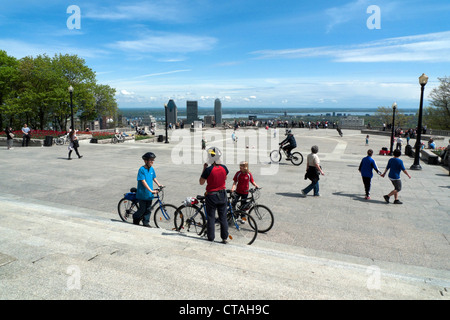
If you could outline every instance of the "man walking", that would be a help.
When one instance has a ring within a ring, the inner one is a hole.
[[[371,180],[373,176],[373,170],[375,170],[378,174],[382,174],[381,173],[378,168],[375,161],[372,157],[373,153],[373,152],[372,148],[367,151],[367,156],[362,159],[358,170],[360,171],[365,189],[365,199],[368,200],[370,199]]]

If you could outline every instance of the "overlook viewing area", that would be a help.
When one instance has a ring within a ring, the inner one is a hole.
[[[0,149],[0,266],[0,298],[5,299],[121,299],[212,300],[221,299],[246,300],[351,299],[403,299],[450,300],[450,207],[448,167],[421,162],[422,170],[409,170],[414,159],[402,154],[401,158],[412,178],[402,175],[401,205],[385,202],[383,196],[393,189],[390,179],[376,176],[372,179],[371,200],[364,200],[364,187],[357,167],[369,148],[375,150],[374,157],[381,171],[386,167],[389,156],[378,155],[378,150],[389,145],[389,136],[371,134],[369,145],[365,145],[365,134],[358,130],[344,129],[342,138],[332,129],[308,130],[295,128],[294,133],[298,146],[295,150],[301,152],[306,160],[298,167],[284,160],[278,165],[269,162],[269,154],[284,137],[281,133],[275,138],[267,136],[268,144],[246,145],[246,132],[254,129],[238,129],[241,144],[233,143],[226,130],[207,142],[207,147],[215,145],[234,156],[224,161],[230,172],[227,181],[228,189],[241,160],[247,159],[256,182],[262,187],[259,203],[269,206],[275,215],[274,229],[259,235],[251,246],[236,244],[231,240],[226,245],[173,231],[137,226],[121,222],[117,212],[117,205],[123,194],[136,185],[137,169],[143,165],[141,155],[151,150],[157,156],[154,165],[158,181],[166,186],[164,202],[178,206],[185,198],[204,193],[204,187],[198,184],[203,164],[195,159],[205,151],[193,144],[189,161],[182,162],[178,151],[181,142],[174,137],[176,130],[169,131],[169,143],[160,142],[138,143],[131,140],[118,144],[95,144],[86,139],[81,140],[79,150],[84,158],[67,161],[67,146],[23,148],[16,140],[12,150]],[[313,144],[319,147],[318,153],[325,175],[320,177],[320,197],[302,197],[300,191],[310,183],[304,180],[307,157]],[[208,129],[193,132],[184,128],[185,134],[195,141],[212,130]],[[436,141],[438,146],[447,146],[448,138]],[[155,136],[165,133],[160,129]]]

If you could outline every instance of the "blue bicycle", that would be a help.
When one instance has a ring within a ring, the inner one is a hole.
[[[151,206],[152,213],[157,204],[158,206],[154,212],[154,223],[157,228],[162,228],[168,230],[174,230],[174,224],[173,220],[177,207],[171,204],[167,204],[163,203],[164,193],[163,189],[166,187],[162,186],[157,189],[158,192],[155,197],[155,203]],[[129,193],[124,194],[123,198],[119,201],[118,206],[118,212],[120,217],[122,221],[129,223],[133,223],[133,215],[139,208],[138,200],[136,198],[136,188],[131,188]]]
[[[198,195],[194,198],[187,198],[180,207],[177,208],[175,213],[174,222],[175,230],[182,232],[192,232],[200,236],[206,236],[206,226],[207,216],[206,211],[205,196]],[[253,218],[246,213],[234,214],[230,199],[227,204],[228,208],[227,216],[229,239],[237,243],[241,243],[251,245],[255,240],[257,236],[258,230],[256,222]]]

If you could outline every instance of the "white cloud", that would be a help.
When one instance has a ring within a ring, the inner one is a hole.
[[[329,57],[337,62],[416,62],[420,61],[425,62],[450,62],[450,31],[443,31],[445,32],[432,33],[420,35],[391,38],[350,46],[330,46],[292,49],[272,50],[264,50],[251,52],[261,58],[287,58],[291,59],[304,58]]]
[[[212,37],[169,33],[159,33],[157,34],[150,34],[143,36],[139,39],[135,40],[130,40],[118,41],[108,46],[110,47],[130,52],[149,53],[184,53],[200,51],[206,51],[212,49],[218,40]]]
[[[94,49],[86,48],[76,48],[66,43],[53,44],[35,43],[30,42],[11,39],[0,39],[0,46],[3,50],[7,51],[8,54],[17,58],[21,58],[27,56],[34,56],[46,54],[49,56],[53,56],[60,53],[63,54],[76,54],[84,58],[94,58],[102,56],[103,57],[109,54],[109,52],[101,49],[93,48]]]
[[[162,21],[176,23],[185,21],[191,16],[186,14],[189,9],[182,1],[168,0],[145,2],[141,2],[104,7],[96,7],[94,3],[87,6],[83,16],[90,19],[118,21],[119,20],[144,21]]]
[[[357,1],[349,3],[339,7],[330,8],[325,11],[326,15],[330,18],[328,20],[329,22],[327,26],[327,32],[329,32],[336,26],[347,22],[353,20],[355,16],[362,16],[366,13],[366,9],[370,4],[368,0],[357,0]]]
[[[125,95],[134,95],[134,92],[129,92],[126,90],[120,90],[120,94]]]

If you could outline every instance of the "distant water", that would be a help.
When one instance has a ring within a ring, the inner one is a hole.
[[[322,117],[333,116],[360,116],[373,115],[377,112],[377,108],[344,108],[340,109],[320,108],[292,108],[288,109],[260,108],[230,108],[222,107],[222,118],[228,120],[236,118],[248,118],[250,116],[255,116],[259,119],[275,119],[286,116],[291,117],[324,116]],[[125,108],[121,107],[120,109],[126,117],[131,117],[149,115],[153,115],[157,120],[164,119],[164,108]],[[198,107],[198,114],[200,118],[207,115],[213,115],[213,108]],[[186,108],[178,108],[178,117],[186,117]],[[418,109],[402,109],[401,112],[405,114],[415,114]]]
[[[292,112],[294,113],[287,112],[286,115],[283,111],[279,113],[244,113],[246,114],[240,113],[226,113],[222,114],[222,119],[244,118],[248,118],[248,116],[257,116],[257,119],[273,119],[286,116],[292,116],[296,117],[307,116],[321,116],[319,115],[328,116],[333,116],[333,112]],[[336,116],[340,115],[341,116],[347,115],[353,116],[357,116],[374,115],[376,112],[365,111],[367,112],[335,112],[334,115]]]

